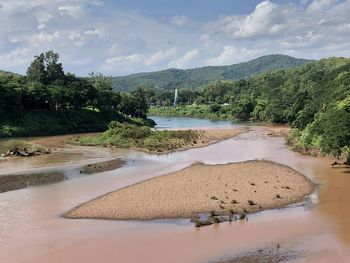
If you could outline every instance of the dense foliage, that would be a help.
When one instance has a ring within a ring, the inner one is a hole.
[[[113,120],[123,121],[129,117],[145,118],[149,107],[146,98],[147,94],[143,89],[139,88],[129,94],[117,92],[112,88],[112,79],[99,74],[92,73],[88,78],[79,78],[72,74],[63,72],[62,64],[58,62],[60,56],[52,51],[48,51],[35,57],[28,68],[26,76],[0,71],[0,136],[23,136],[47,134],[56,134],[72,132],[93,131],[105,130],[109,122]]]
[[[195,97],[182,102],[182,106],[176,109],[154,107],[150,110],[153,115],[162,112],[168,116],[172,115],[183,116],[219,118],[259,121],[277,123],[288,123],[296,129],[292,136],[291,141],[297,148],[306,150],[315,149],[325,154],[331,154],[338,157],[343,153],[348,154],[350,143],[350,59],[342,58],[330,58],[307,64],[297,69],[274,71],[255,76],[248,80],[232,81],[218,81],[205,87]],[[189,106],[194,101],[198,104],[205,104],[211,106]]]
[[[227,105],[222,105],[214,103],[209,105],[204,104],[196,105],[181,105],[177,107],[163,107],[159,106],[151,107],[149,113],[151,115],[171,117],[191,117],[198,118],[215,119],[232,120],[233,118],[231,108],[231,106]]]
[[[79,145],[84,145],[93,146],[97,145],[110,146],[114,146],[124,148],[134,147],[148,150],[154,152],[161,152],[174,150],[196,142],[201,135],[200,132],[193,130],[185,130],[173,131],[169,130],[153,131],[148,126],[141,126],[113,121],[109,125],[107,131],[102,134],[90,136],[77,136],[70,142]]]
[[[176,69],[170,69],[156,72],[144,73],[140,73],[127,76],[113,78],[114,87],[118,90],[130,90],[138,86],[149,86],[154,88],[157,90],[172,90],[176,88],[198,88],[218,80],[232,80],[247,79],[254,75],[272,70],[284,69],[296,67],[309,62],[309,60],[299,59],[283,55],[267,55],[247,62],[226,66],[210,66],[193,69],[184,70]]]

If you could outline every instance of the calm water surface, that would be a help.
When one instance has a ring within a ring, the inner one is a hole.
[[[188,128],[211,127],[222,127],[220,128],[227,127],[232,127],[244,124],[244,122],[229,121],[219,120],[215,120],[201,119],[182,117],[171,117],[153,116],[149,116],[149,118],[153,119],[157,124],[156,128],[167,129],[178,129]]]
[[[68,156],[61,157],[60,161],[55,161],[53,157],[43,160],[31,159],[24,165],[20,166],[18,162],[0,162],[0,170],[9,169],[13,166],[19,166],[24,170],[38,169],[45,162],[47,167],[51,166],[64,167],[66,172],[74,174],[74,167],[80,163],[81,159],[98,160],[115,156],[122,156],[129,161],[127,165],[120,169],[88,176],[77,175],[62,183],[14,191],[0,194],[0,262],[167,262],[211,262],[221,258],[233,256],[243,250],[252,249],[277,244],[297,252],[302,256],[293,262],[350,262],[350,171],[344,168],[331,168],[329,160],[301,156],[291,151],[285,146],[283,137],[266,137],[264,127],[250,127],[250,131],[235,138],[205,147],[160,156],[124,150],[80,148],[83,153],[73,160]],[[78,220],[70,220],[60,217],[64,212],[81,203],[116,189],[159,175],[181,169],[194,162],[199,161],[212,164],[242,161],[252,159],[267,159],[288,165],[312,179],[320,187],[303,204],[295,205],[284,209],[267,211],[250,216],[248,221],[225,223],[199,229],[195,229],[187,220],[168,220],[143,222],[137,221]],[[212,126],[239,125],[225,122],[221,124],[202,123],[204,127]],[[190,127],[187,118],[184,125],[181,121],[178,127]],[[193,120],[196,128],[198,123],[206,120]],[[71,151],[76,153],[77,149],[73,147]],[[166,122],[165,118],[158,123]],[[64,164],[69,160],[69,165]]]

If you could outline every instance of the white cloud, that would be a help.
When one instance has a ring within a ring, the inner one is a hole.
[[[315,0],[309,3],[304,0],[304,5],[298,6],[294,4],[277,4],[267,0],[261,2],[252,13],[244,16],[224,16],[209,25],[209,31],[214,35],[221,35],[239,42],[239,46],[250,47],[253,43],[263,49],[272,53],[284,53],[291,52],[299,54],[302,56],[316,58],[333,55],[328,52],[323,53],[319,51],[326,48],[327,46],[339,41],[348,43],[350,39],[350,31],[348,15],[345,14],[350,12],[350,1],[324,0]],[[346,49],[342,49],[344,56],[349,56],[350,52]]]
[[[189,23],[189,19],[186,16],[182,15],[179,15],[175,16],[170,19],[170,23],[174,25],[179,27],[183,27],[187,25]]]
[[[312,12],[317,12],[324,11],[330,8],[336,4],[337,2],[337,0],[314,0],[308,7],[307,11]]]
[[[107,64],[118,64],[122,65],[122,63],[137,63],[141,62],[144,58],[144,55],[140,54],[131,54],[133,55],[124,56],[120,56],[109,58],[106,61]]]
[[[5,69],[10,66],[10,67],[14,67],[23,65],[27,62],[26,61],[25,57],[29,54],[29,50],[25,48],[17,48],[15,49],[9,53],[5,54],[0,54],[0,68],[5,68]]]
[[[290,4],[281,6],[266,0],[258,4],[255,9],[251,14],[244,16],[224,16],[219,19],[215,26],[216,30],[220,31],[224,33],[230,37],[238,39],[262,36],[266,36],[265,37],[278,34],[285,30],[286,26],[286,21],[289,15],[293,14],[295,10],[294,6]]]
[[[164,51],[162,50],[157,52],[150,56],[148,60],[146,62],[146,66],[150,66],[161,62],[164,61],[166,61],[175,57],[177,53],[177,49],[175,48],[171,48],[169,49]]]
[[[223,47],[223,51],[217,56],[208,59],[206,62],[207,65],[227,65],[241,62],[248,59],[251,59],[259,55],[263,54],[264,50],[254,49],[238,48],[234,46],[230,45],[232,46],[225,46]]]
[[[181,68],[187,68],[191,65],[194,65],[190,62],[192,62],[194,58],[195,58],[199,55],[199,51],[197,50],[191,50],[187,52],[183,55],[183,56],[176,60],[170,61],[169,64],[170,67]]]
[[[24,73],[35,54],[51,49],[59,53],[66,71],[84,75],[92,71],[102,71],[107,74],[118,75],[163,69],[168,67],[185,68],[207,65],[222,65],[235,63],[271,53],[282,53],[300,57],[315,58],[330,56],[350,56],[350,0],[301,0],[294,4],[280,4],[272,0],[261,1],[252,12],[245,15],[233,14],[219,17],[210,21],[195,21],[189,16],[179,15],[161,19],[135,11],[121,10],[100,0],[0,0],[0,69]]]

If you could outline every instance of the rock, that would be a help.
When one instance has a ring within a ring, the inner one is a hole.
[[[335,161],[335,162],[332,163],[331,166],[340,165],[341,165],[341,164]]]

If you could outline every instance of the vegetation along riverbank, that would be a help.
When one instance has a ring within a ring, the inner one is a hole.
[[[178,104],[181,106],[171,109],[172,97],[167,97],[168,91],[162,93],[166,95],[156,95],[153,100],[155,106],[150,109],[151,114],[167,116],[179,116],[257,121],[270,123],[287,124],[291,125],[294,129],[289,140],[290,144],[296,149],[305,153],[329,154],[338,157],[344,157],[346,163],[350,165],[350,58],[328,58],[306,64],[294,69],[272,71],[237,81],[218,81],[205,86],[191,89],[179,89]]]
[[[214,142],[232,137],[244,131],[244,129],[223,129],[201,130],[160,130],[154,131],[146,126],[139,126],[125,123],[111,122],[109,125],[108,130],[102,134],[81,136],[75,136],[68,142],[75,145],[96,146],[112,146],[120,148],[134,148],[145,151],[157,153],[167,153],[176,150],[182,150],[197,147],[202,147]]]
[[[92,73],[87,77],[78,77],[73,74],[64,72],[63,67],[59,60],[59,55],[51,51],[40,54],[33,60],[27,70],[26,76],[0,71],[0,137],[36,136],[75,133],[104,131],[112,120],[139,124],[140,120],[146,120],[148,106],[145,93],[141,88],[128,93],[115,91],[112,86],[112,79],[99,74]],[[144,125],[153,123],[146,121],[140,122]],[[140,118],[135,120],[131,118]]]

